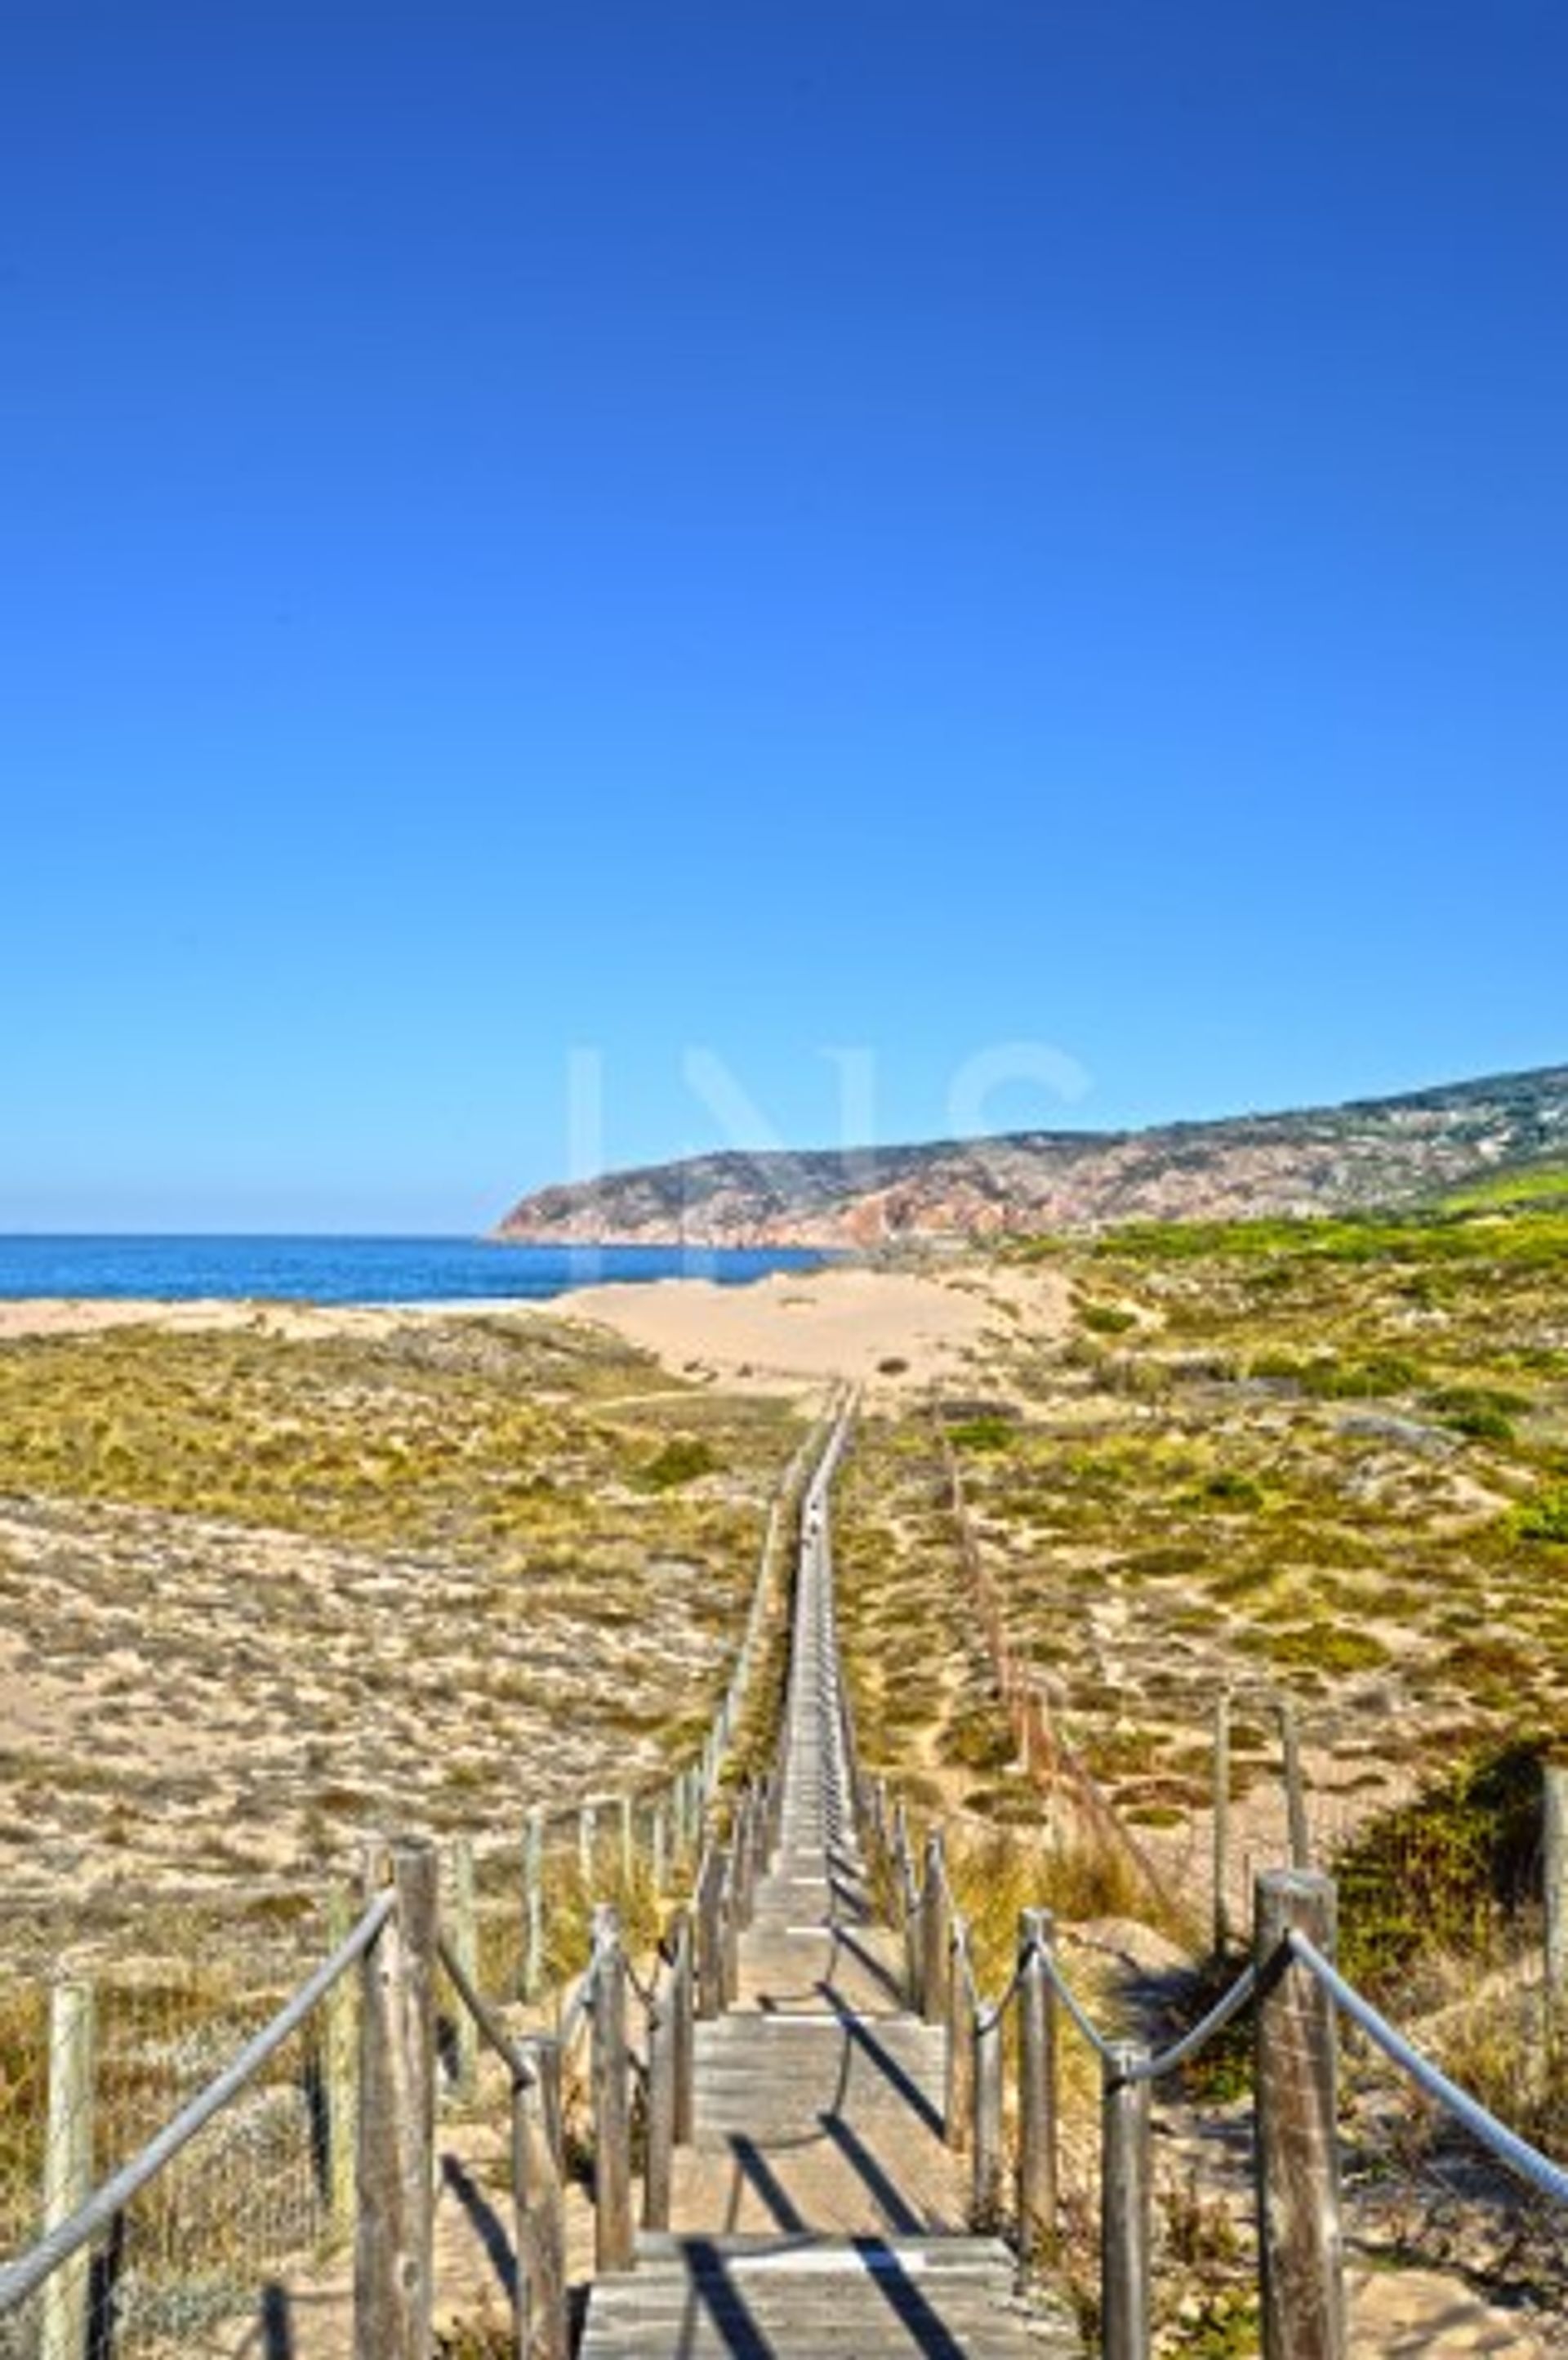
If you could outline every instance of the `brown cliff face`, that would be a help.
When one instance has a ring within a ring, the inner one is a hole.
[[[869,1250],[895,1243],[976,1240],[1020,1231],[1091,1227],[1128,1218],[1222,1218],[1330,1211],[1412,1201],[1568,1150],[1568,1067],[1555,1067],[1339,1107],[1116,1133],[1030,1132],[975,1141],[840,1152],[716,1153],[544,1189],[521,1199],[497,1227],[496,1237],[517,1242],[778,1245]]]

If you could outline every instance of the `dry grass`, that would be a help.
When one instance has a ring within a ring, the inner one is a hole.
[[[284,1907],[291,1890],[351,1873],[366,1830],[515,1832],[527,1808],[651,1782],[690,1746],[715,1701],[754,1577],[768,1501],[800,1431],[779,1404],[686,1388],[599,1331],[539,1318],[444,1320],[424,1314],[378,1334],[303,1338],[268,1331],[191,1335],[137,1328],[0,1346],[0,1856],[20,1918],[10,1963],[39,1962],[70,1943],[112,1945],[150,1902],[254,1892]]]
[[[1562,2145],[1561,2080],[1529,2006],[1459,2006],[1453,1961],[1514,1981],[1539,1932],[1530,1910],[1497,1891],[1443,1911],[1415,1896],[1410,1863],[1429,1856],[1426,1788],[1457,1762],[1561,1744],[1568,1717],[1568,1218],[1550,1197],[1539,1205],[1471,1207],[1429,1219],[1145,1229],[1037,1249],[1077,1293],[1077,1331],[1063,1340],[1018,1323],[973,1356],[962,1401],[939,1396],[866,1423],[844,1485],[839,1546],[843,1614],[864,1754],[922,1811],[940,1814],[984,1865],[973,1887],[997,1974],[1010,1950],[1015,1902],[1003,1846],[1037,1844],[1050,1803],[1019,1760],[986,1651],[945,1478],[942,1437],[956,1455],[975,1532],[1009,1634],[1063,1735],[1167,1877],[1208,1917],[1212,1712],[1222,1690],[1232,1699],[1235,1926],[1247,1924],[1244,1873],[1286,1855],[1278,1708],[1287,1697],[1298,1711],[1315,1851],[1328,1863],[1386,1813],[1407,1815],[1374,1881],[1413,1940],[1384,1997],[1508,2118]],[[1174,2104],[1160,2193],[1163,2349],[1212,2355],[1253,2348],[1246,2176],[1216,2182],[1202,2122],[1232,2101],[1206,2091],[1199,2115]],[[1429,2259],[1555,2300],[1545,2246],[1493,2225],[1524,2218],[1508,2191],[1455,2205],[1452,2230],[1415,2202]],[[1072,1919],[1150,1915],[1119,1853],[1090,1841],[1033,1894]],[[1421,2109],[1391,2105],[1358,2092],[1349,2127],[1353,2174],[1399,2114],[1403,2191],[1442,2148]],[[1345,1907],[1364,1913],[1366,1939],[1349,1957],[1369,1974],[1393,1919],[1370,1908],[1348,1862]],[[1381,2201],[1356,2180],[1355,2219],[1371,2237]]]

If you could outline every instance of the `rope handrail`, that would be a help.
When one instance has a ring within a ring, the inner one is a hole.
[[[1568,2172],[1506,2125],[1408,2042],[1297,1928],[1286,1933],[1284,1948],[1308,1970],[1335,2003],[1396,2066],[1454,2117],[1508,2168],[1552,2201],[1568,2204]]]
[[[514,2042],[474,1985],[447,1937],[440,1934],[437,1948],[441,1965],[453,1988],[484,2040],[507,2068],[516,2087],[532,2087],[538,2077],[520,2046]]]
[[[623,1952],[623,1966],[629,1987],[649,2015],[653,2014],[659,2005],[659,1981],[661,1961],[656,1961],[652,1974],[646,1982],[638,1973],[629,1952]]]
[[[1111,2062],[1125,2047],[1125,2043],[1107,2038],[1100,2030],[1047,1950],[1041,1945],[1041,1955],[1048,1979],[1083,2038],[1104,2062]]]
[[[953,1950],[964,1974],[975,2031],[983,2034],[994,2029],[1018,1994],[1029,1959],[1038,1957],[1053,1990],[1086,2043],[1106,2062],[1127,2046],[1103,2034],[1062,1971],[1050,1946],[1038,1939],[1022,1951],[1007,1987],[995,2002],[987,2005],[975,1977],[968,1925],[955,1910],[953,1924]],[[1225,2025],[1249,2004],[1258,1989],[1258,1972],[1250,1962],[1201,2021],[1163,2050],[1143,2059],[1127,2078],[1136,2081],[1160,2081],[1201,2052]]]
[[[347,1972],[371,1947],[394,1912],[397,1896],[389,1887],[369,1904],[354,1928],[224,2070],[194,2096],[136,2156],[101,2184],[75,2212],[42,2235],[29,2250],[0,2268],[0,2314],[14,2310],[74,2254],[106,2228],[145,2186],[163,2169],[201,2130],[241,2092]]]
[[[601,1954],[596,1943],[592,1950],[587,1963],[560,2018],[557,2036],[563,2054],[572,2048],[588,2021],[593,2006]]]
[[[1200,2053],[1217,2034],[1254,1999],[1259,1981],[1256,1966],[1249,1962],[1222,1996],[1198,2024],[1161,2051],[1149,2055],[1127,2071],[1128,2080],[1155,2081],[1164,2078]]]
[[[961,1917],[955,1917],[953,1924],[953,1947],[964,1981],[972,2016],[978,2017],[985,2004],[975,1973],[968,1925]]]
[[[982,2006],[976,2010],[975,2029],[977,2036],[987,2037],[997,2028],[1020,1989],[1029,1955],[1027,1950],[1019,1959],[1007,1985],[998,1998],[987,2009]]]

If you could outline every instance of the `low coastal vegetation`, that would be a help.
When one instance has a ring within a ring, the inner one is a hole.
[[[1568,1174],[1546,1170],[1397,1217],[1139,1224],[1091,1238],[1016,1240],[1001,1259],[1054,1270],[1071,1287],[1074,1317],[1058,1337],[1003,1322],[973,1360],[964,1390],[870,1415],[845,1478],[840,1547],[843,1612],[864,1748],[920,1816],[940,1817],[972,1857],[1050,1812],[1051,1775],[1027,1764],[1003,1706],[982,1583],[1052,1735],[1130,1841],[1089,1841],[1070,1811],[1054,1853],[1034,1859],[1035,1892],[1090,1944],[1078,1964],[1125,1950],[1124,1992],[1136,2005],[1174,1897],[1201,1949],[1212,1926],[1214,1727],[1223,1696],[1231,1730],[1231,1928],[1245,1937],[1247,1872],[1287,1857],[1282,1729],[1297,1733],[1312,1854],[1339,1876],[1345,1966],[1371,1994],[1505,2116],[1559,2152],[1568,2133],[1568,2086],[1541,2029],[1539,1916],[1541,1765],[1568,1746]],[[1561,2292],[1550,2235],[1502,2190],[1491,2206],[1434,2205],[1426,2178],[1443,2126],[1363,2065],[1351,2076],[1348,2165],[1362,2255],[1421,2254],[1538,2303]],[[1166,2350],[1254,2350],[1245,2184],[1238,2180],[1194,2234],[1176,2179],[1161,2193]],[[1237,2032],[1203,2088],[1204,2105],[1245,2104],[1247,2035]],[[1177,2104],[1170,2155],[1186,2169],[1197,2130]],[[1191,1981],[1188,2014],[1216,1994],[1224,1969]],[[1230,2247],[1234,2270],[1197,2253],[1213,2232]]]
[[[1230,1740],[1230,1930],[1244,1940],[1249,1872],[1285,1856],[1284,1728],[1299,1742],[1312,1853],[1339,1878],[1345,1965],[1365,1990],[1508,2119],[1560,2152],[1568,2133],[1561,2050],[1541,2038],[1539,1864],[1541,1768],[1568,1743],[1568,1175],[1549,1170],[1396,1216],[1138,1224],[1088,1238],[1024,1237],[948,1270],[989,1306],[958,1383],[887,1358],[843,1472],[836,1532],[841,1616],[863,1759],[897,1786],[917,1824],[943,1823],[984,1988],[1004,1985],[1023,1905],[1054,1908],[1066,1966],[1105,2025],[1131,2032],[1190,2022],[1231,1972],[1211,1941],[1214,1710],[1225,1699]],[[503,1864],[482,1939],[516,1943],[515,1838],[524,1809],[649,1781],[694,1742],[722,1682],[756,1566],[768,1499],[804,1428],[789,1403],[688,1383],[598,1330],[547,1317],[301,1319],[262,1309],[249,1326],[201,1335],[146,1328],[0,1345],[0,1677],[16,1702],[0,1764],[5,1870],[27,1932],[15,1964],[123,1951],[131,1922],[152,1946],[145,2008],[181,2026],[194,2008],[169,1960],[197,1957],[202,2021],[223,2028],[261,1959],[320,1951],[321,1897],[374,1826],[494,1835]],[[1359,2057],[1346,2075],[1345,2149],[1354,2248],[1362,2267],[1426,2262],[1538,2308],[1561,2300],[1560,2256],[1534,2214],[1470,2176],[1451,2202],[1440,2126]],[[1247,2038],[1238,2027],[1163,2108],[1158,2202],[1161,2353],[1212,2355],[1257,2348],[1246,2151]],[[1096,2086],[1065,2036],[1064,2252],[1092,2318]],[[38,2072],[38,1986],[0,1991],[0,2074]],[[999,1645],[1050,1738],[1032,1759],[1000,1691]],[[580,1947],[587,1894],[559,1858],[552,1924]],[[219,1911],[248,1956],[244,1983],[209,1939]],[[1040,1316],[1020,1271],[1049,1273],[1065,1318]],[[626,1889],[628,1922],[650,1934],[654,1896]],[[744,1742],[760,1760],[770,1734],[754,1712]],[[777,1645],[757,1687],[777,1689]]]
[[[174,1905],[245,1891],[275,1919],[287,1917],[293,1885],[348,1871],[367,1829],[515,1833],[523,1809],[652,1779],[702,1726],[722,1681],[754,1577],[768,1499],[803,1429],[787,1404],[686,1385],[598,1328],[550,1318],[355,1317],[333,1322],[260,1312],[248,1328],[190,1334],[152,1325],[0,1345],[0,1677],[16,1700],[0,1760],[0,1858],[34,1953],[105,1935],[160,1896]]]

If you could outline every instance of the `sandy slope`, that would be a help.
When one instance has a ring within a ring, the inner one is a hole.
[[[1035,1335],[1063,1332],[1069,1317],[1065,1285],[1052,1274],[1003,1271],[959,1262],[950,1272],[931,1275],[840,1265],[805,1273],[778,1273],[740,1288],[691,1279],[596,1286],[560,1298],[557,1310],[600,1322],[686,1373],[711,1372],[728,1382],[843,1377],[900,1389],[961,1377],[986,1336],[1026,1314]]]

